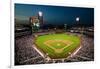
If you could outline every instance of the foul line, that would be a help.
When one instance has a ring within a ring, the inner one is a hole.
[[[32,47],[43,57],[44,57],[44,54],[42,53],[33,45]]]

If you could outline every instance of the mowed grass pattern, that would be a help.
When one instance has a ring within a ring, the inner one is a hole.
[[[68,57],[70,54],[68,53],[73,53],[73,50],[74,52],[76,48],[79,47],[80,43],[80,38],[78,36],[74,35],[60,34],[50,34],[46,35],[42,35],[37,37],[35,43],[36,41],[36,44],[37,48],[38,48],[46,54],[47,52],[49,56],[49,57],[53,59],[57,59],[64,58]],[[61,48],[66,47],[62,50],[64,51],[58,52],[60,53],[54,52],[56,51],[52,48],[46,45],[47,44],[43,43],[49,40],[53,40],[51,41],[56,40],[66,40],[72,42],[69,46],[65,47],[67,45],[65,43],[61,42],[52,42],[54,43],[49,45],[52,46],[56,49],[61,49],[59,48],[63,49]]]

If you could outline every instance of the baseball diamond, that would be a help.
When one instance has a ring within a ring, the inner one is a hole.
[[[49,34],[45,35],[41,35],[37,37],[36,38],[35,45],[36,43],[37,48],[43,52],[43,53],[48,54],[48,56],[52,59],[56,59],[65,58],[72,54],[80,45],[80,41],[81,43],[80,38],[80,37],[76,35],[61,34]]]

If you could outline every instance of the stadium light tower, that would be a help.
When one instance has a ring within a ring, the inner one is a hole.
[[[76,17],[76,19],[77,27],[79,24],[80,18],[78,17]]]
[[[66,32],[67,29],[67,24],[64,24],[64,28]]]
[[[43,24],[43,12],[39,11],[38,13],[38,17],[40,24]]]
[[[42,17],[42,12],[41,11],[38,12],[40,17],[41,15]]]
[[[81,24],[79,23],[80,19],[79,17],[76,17],[76,22],[78,23]],[[80,26],[81,30],[81,36],[83,34],[83,30],[82,26]]]
[[[79,22],[80,18],[78,17],[76,17],[76,21]]]

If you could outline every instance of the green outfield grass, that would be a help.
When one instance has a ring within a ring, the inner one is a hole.
[[[46,55],[48,52],[48,56],[53,59],[66,58],[67,57],[77,49],[80,45],[80,38],[78,36],[74,35],[60,34],[51,34],[47,35],[42,35],[37,37],[35,43],[38,49],[45,53]]]

